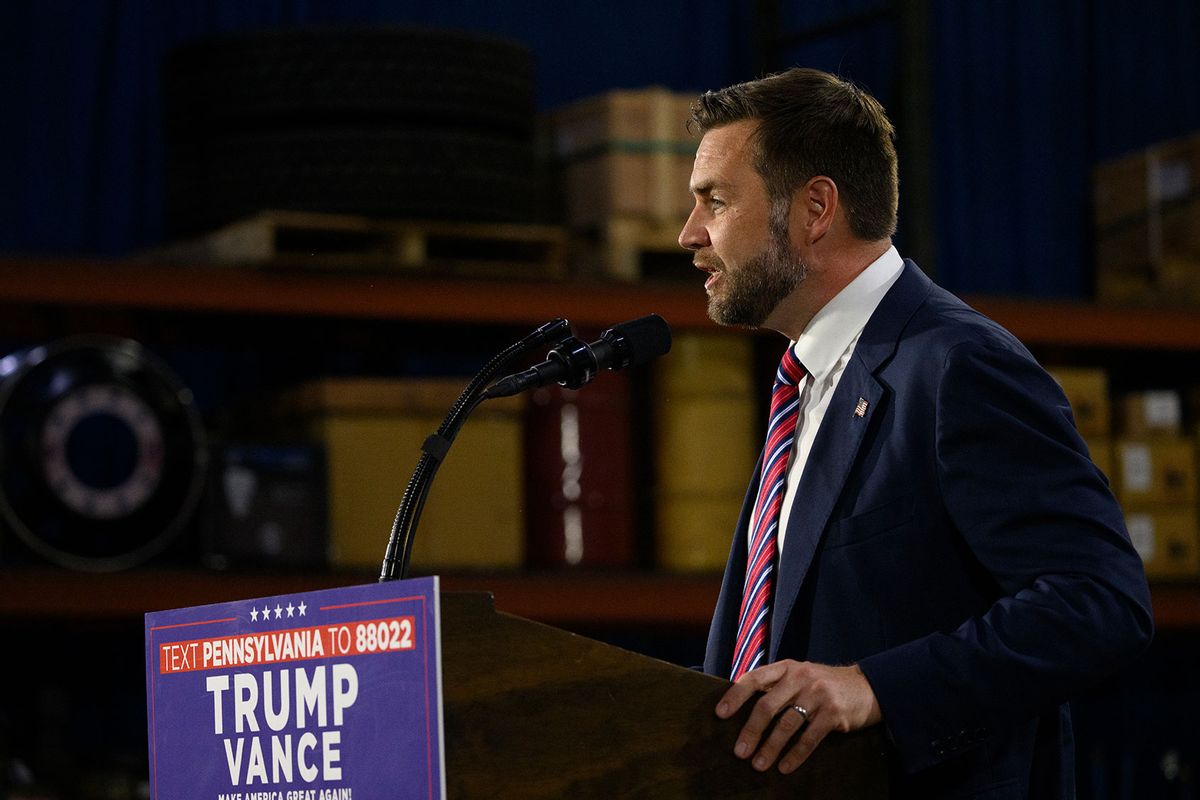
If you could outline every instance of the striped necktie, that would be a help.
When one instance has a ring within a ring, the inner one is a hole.
[[[750,522],[749,553],[730,679],[735,680],[764,662],[767,652],[777,546],[777,530],[786,482],[787,467],[797,426],[799,399],[798,385],[807,373],[790,346],[781,360],[772,394],[766,446],[764,452],[759,490]]]

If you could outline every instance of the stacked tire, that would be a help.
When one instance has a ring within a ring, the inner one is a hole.
[[[302,29],[245,33],[191,42],[170,53],[164,68],[164,120],[168,146],[167,223],[172,236],[195,234],[266,209],[332,212],[388,217],[508,222],[531,222],[535,205],[533,59],[525,46],[487,36],[434,29],[378,28],[374,29]]]

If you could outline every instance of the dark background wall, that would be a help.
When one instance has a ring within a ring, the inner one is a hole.
[[[281,0],[246,3],[240,0],[9,0],[0,5],[0,252],[119,256],[162,240],[163,146],[157,71],[163,54],[182,41],[222,31],[316,24],[416,24],[492,32],[528,43],[536,57],[540,109],[610,89],[663,85],[679,91],[698,91],[753,77],[764,68],[803,64],[841,72],[879,96],[897,121],[905,166],[900,244],[954,291],[1078,297],[1090,294],[1089,171],[1098,160],[1200,128],[1200,5],[1193,0],[1157,0],[1142,4],[1111,0],[980,0],[903,0],[811,0],[802,3],[689,0],[584,2],[455,0],[434,3],[397,0]]]
[[[685,90],[715,87],[740,72],[733,62],[733,43],[746,39],[745,26],[735,10],[740,4],[719,0],[584,2],[458,0],[432,3],[379,0],[245,2],[196,0],[85,2],[18,0],[0,5],[0,58],[5,59],[0,100],[5,122],[0,127],[0,170],[5,184],[0,209],[0,251],[119,254],[159,241],[162,234],[163,141],[160,123],[159,65],[165,53],[179,42],[220,32],[306,25],[396,24],[445,27],[493,33],[527,43],[536,59],[539,107],[543,109],[614,88],[657,84]]]
[[[164,149],[158,64],[173,45],[224,31],[323,24],[398,24],[448,27],[496,33],[524,42],[535,52],[540,110],[611,89],[656,85],[695,93],[794,64],[820,67],[853,78],[885,102],[897,124],[903,161],[901,245],[951,290],[1086,298],[1091,286],[1089,171],[1100,160],[1200,128],[1200,4],[1193,0],[900,0],[809,0],[791,3],[735,0],[513,0],[343,0],[0,0],[0,254],[122,256],[162,241]],[[314,370],[330,373],[422,371],[410,365],[475,356],[431,351],[430,335],[385,336],[367,322],[330,346],[319,326],[242,317],[217,323],[147,314],[142,322],[207,410],[235,391]],[[1082,797],[1165,796],[1132,790],[1144,772],[1156,773],[1162,751],[1190,741],[1183,761],[1197,764],[1194,680],[1200,645],[1190,632],[1159,635],[1159,655],[1078,705]],[[131,754],[130,774],[145,775],[141,674],[115,662],[95,683],[116,689],[19,693],[0,705],[0,755],[9,729],[14,743],[51,755],[106,732],[110,751]],[[671,639],[656,630],[626,645],[663,654],[676,644],[683,663],[694,663],[702,637],[694,632]],[[75,687],[68,637],[50,647],[50,684]],[[83,633],[104,639],[114,652],[138,652],[141,631],[124,626]],[[323,353],[337,362],[314,364],[310,353]]]

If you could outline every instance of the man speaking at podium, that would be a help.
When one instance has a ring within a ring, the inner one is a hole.
[[[820,71],[795,70],[703,95],[693,109],[692,125],[702,134],[690,182],[696,205],[678,239],[706,274],[710,316],[720,324],[774,329],[788,338],[773,389],[766,446],[750,482],[709,635],[704,671],[735,680],[715,711],[722,719],[753,705],[734,750],[758,769],[795,770],[830,731],[850,732],[882,723],[889,744],[892,797],[1072,798],[1075,791],[1069,697],[1137,658],[1148,645],[1153,625],[1146,577],[1106,480],[1090,460],[1061,390],[1014,337],[940,288],[891,246],[899,200],[893,127],[879,103],[852,84]]]

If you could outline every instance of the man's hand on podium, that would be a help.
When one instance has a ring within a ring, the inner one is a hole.
[[[716,709],[717,716],[727,720],[757,693],[762,693],[740,733],[735,746],[735,756],[745,759],[753,757],[752,764],[756,770],[765,771],[773,765],[790,742],[795,741],[779,763],[780,772],[787,774],[799,768],[830,731],[851,732],[877,724],[882,720],[881,711],[871,686],[857,665],[838,667],[791,660],[783,660],[750,671],[733,684],[719,702]]]

